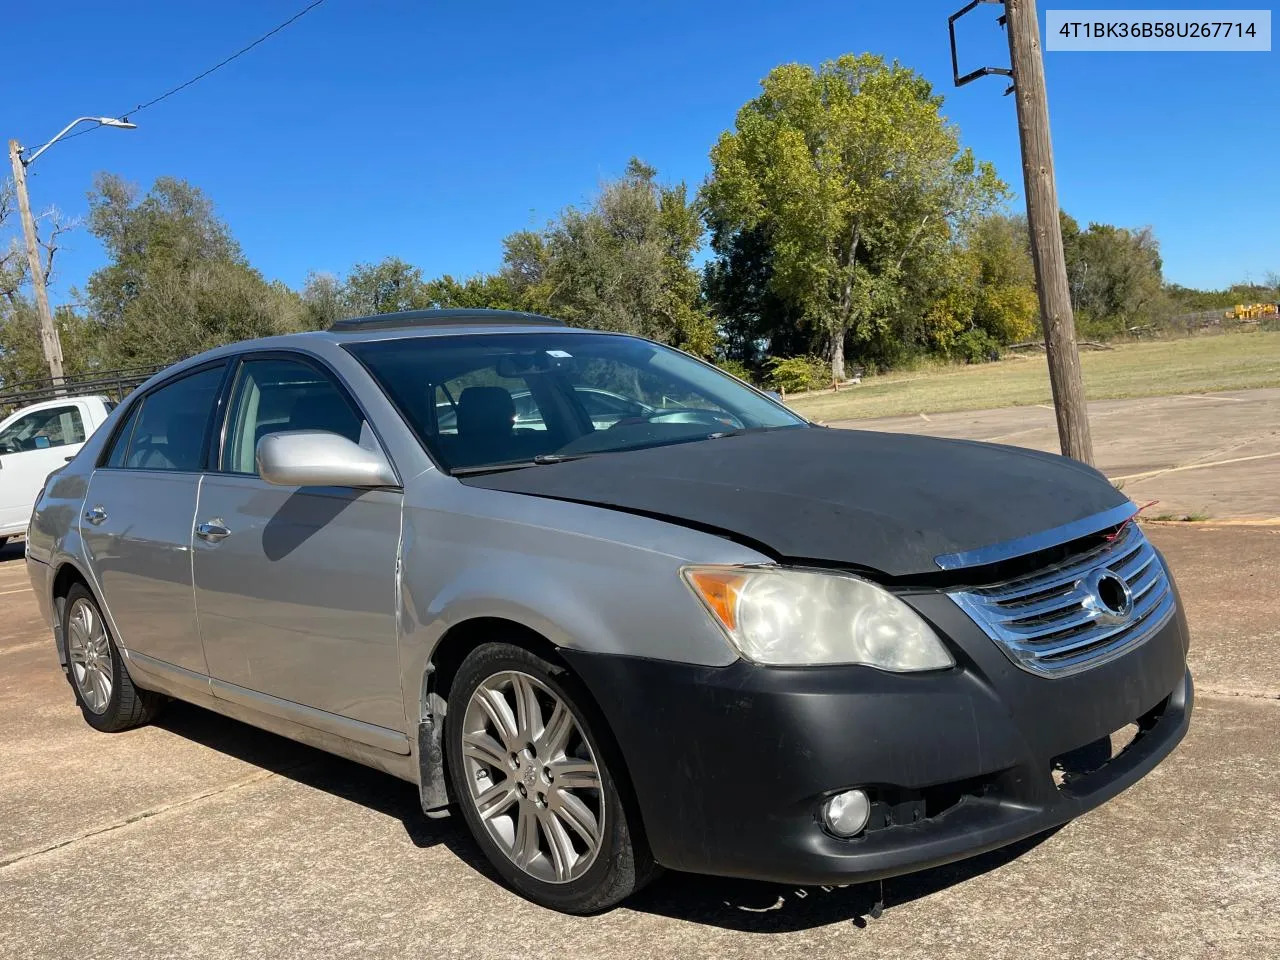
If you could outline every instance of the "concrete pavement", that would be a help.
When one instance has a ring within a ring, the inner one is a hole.
[[[1088,408],[1097,466],[1139,504],[1158,499],[1147,515],[1171,514],[1260,519],[1280,518],[1280,387],[1232,392],[1089,402]],[[1059,449],[1054,412],[1048,405],[831,422],[836,427],[903,432],[1005,443],[1058,453]]]
[[[1279,529],[1181,524],[1151,526],[1150,535],[1167,554],[1186,599],[1193,631],[1192,662],[1201,688],[1191,731],[1181,748],[1154,773],[1114,801],[1056,833],[977,860],[885,883],[886,910],[878,920],[867,917],[876,891],[864,887],[824,890],[669,875],[620,909],[595,918],[569,918],[534,907],[495,884],[459,823],[423,819],[411,785],[192,707],[176,704],[152,727],[113,736],[92,732],[78,714],[26,585],[17,543],[0,555],[0,957],[81,958],[269,957],[760,957],[1091,957],[1274,957],[1280,953],[1280,664]]]

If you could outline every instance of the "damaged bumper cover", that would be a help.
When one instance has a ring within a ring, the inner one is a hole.
[[[934,594],[912,599],[957,654],[957,667],[931,674],[891,674],[864,667],[775,668],[744,663],[714,668],[564,650],[565,657],[593,691],[625,759],[651,848],[660,863],[676,870],[804,884],[864,882],[935,866],[991,850],[1055,827],[1105,802],[1144,776],[1175,748],[1189,726],[1194,688],[1185,664],[1188,637],[1182,608],[1146,642],[1123,657],[1072,677],[1049,679],[1018,669],[947,597]],[[873,802],[868,828],[853,839],[839,839],[823,831],[818,812],[824,799],[847,788],[866,789]],[[1067,760],[1133,722],[1139,731],[1125,750],[1088,772],[1061,772]]]

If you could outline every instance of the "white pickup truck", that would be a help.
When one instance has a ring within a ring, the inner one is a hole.
[[[106,419],[116,403],[103,396],[79,396],[57,398],[24,407],[0,421],[0,547],[12,536],[25,532],[36,496],[49,473],[62,466],[77,453],[85,441]]]

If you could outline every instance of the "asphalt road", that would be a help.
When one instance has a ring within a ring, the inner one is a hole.
[[[876,891],[867,887],[810,890],[669,874],[623,907],[596,918],[569,918],[534,907],[495,884],[458,822],[423,819],[411,785],[179,703],[151,727],[112,736],[90,731],[78,714],[27,586],[18,543],[0,553],[0,957],[93,958],[490,957],[494,958],[823,957],[1275,957],[1280,954],[1280,599],[1280,527],[1154,526],[1150,535],[1166,551],[1189,607],[1198,708],[1185,743],[1155,772],[1119,798],[1052,835],[973,861],[884,883],[884,915],[869,918]]]
[[[1146,514],[1204,515],[1214,519],[1280,519],[1280,387],[1230,392],[1089,402],[1088,406],[1097,466],[1139,504],[1157,501]],[[924,434],[1002,443],[1060,452],[1053,409],[1044,405],[831,422],[831,426]]]

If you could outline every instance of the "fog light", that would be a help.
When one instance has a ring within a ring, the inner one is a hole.
[[[870,812],[870,802],[866,794],[861,790],[849,790],[836,795],[827,800],[821,809],[825,826],[833,834],[842,838],[850,838],[862,831],[868,820]]]

